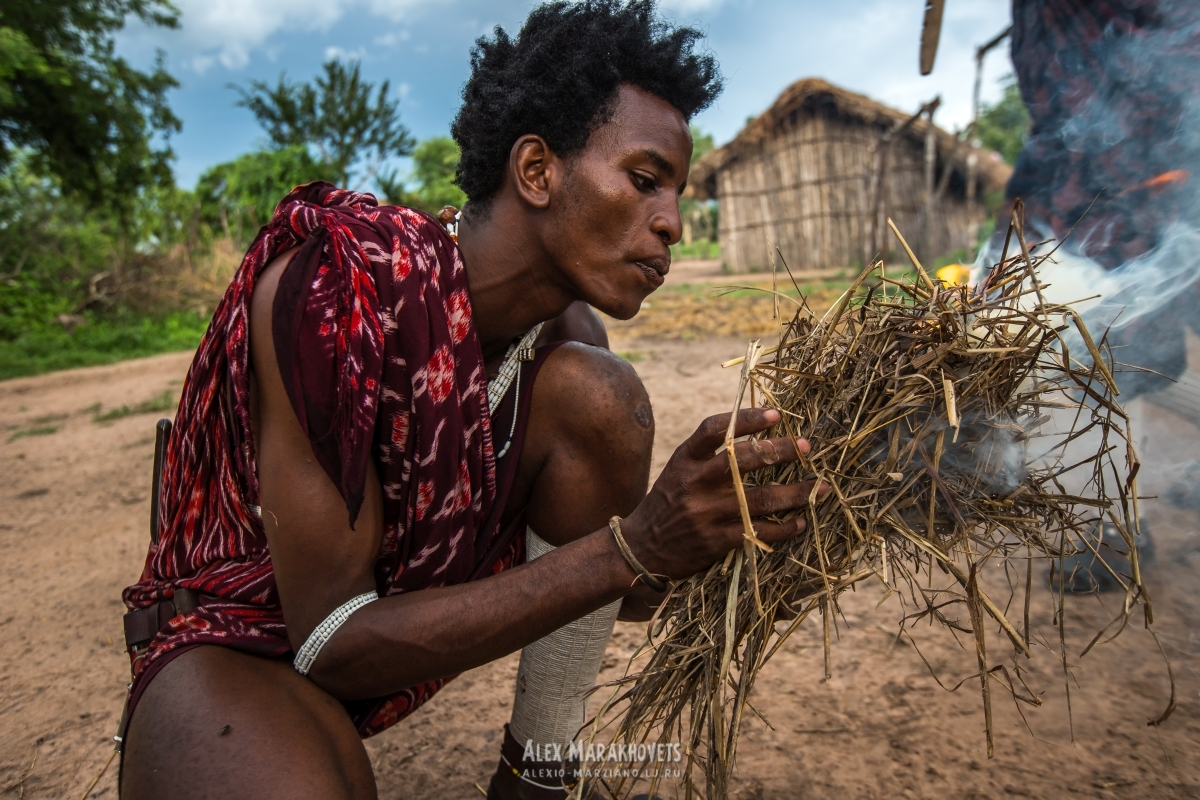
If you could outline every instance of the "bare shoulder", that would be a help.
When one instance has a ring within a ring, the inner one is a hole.
[[[546,321],[536,343],[540,345],[561,341],[572,341],[581,342],[608,349],[609,343],[604,324],[597,313],[585,301],[575,301],[559,317]]]
[[[636,372],[628,362],[606,349],[577,342],[567,342],[557,348],[547,359],[540,372],[534,391],[534,410],[546,410],[560,431],[606,438],[626,432],[636,437],[653,436],[654,420],[648,395]]]

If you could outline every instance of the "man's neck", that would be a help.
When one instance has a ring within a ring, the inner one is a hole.
[[[487,215],[465,213],[460,223],[458,244],[466,267],[474,319],[485,360],[490,360],[503,353],[511,341],[538,323],[559,316],[576,298],[543,246],[530,217],[530,211],[520,205],[519,201],[502,192],[492,202]]]

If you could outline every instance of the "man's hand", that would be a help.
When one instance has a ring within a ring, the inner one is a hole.
[[[705,569],[743,543],[744,531],[728,458],[723,446],[731,415],[725,414],[707,418],[692,436],[677,449],[646,498],[622,524],[622,531],[636,557],[649,572],[678,580]],[[780,524],[760,518],[806,506],[814,485],[812,481],[783,486],[746,487],[745,496],[756,535],[767,544],[785,540],[800,533],[806,525],[800,515]],[[807,441],[782,438],[743,441],[734,445],[738,466],[742,475],[770,465],[794,461],[810,450]],[[779,421],[779,412],[765,409],[740,410],[734,434],[739,437],[765,430]],[[817,492],[823,495],[828,489],[824,485]]]

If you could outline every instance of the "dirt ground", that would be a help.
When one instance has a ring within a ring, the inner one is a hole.
[[[1011,703],[996,697],[996,758],[987,760],[977,679],[953,693],[941,690],[911,643],[895,643],[900,609],[871,586],[845,596],[830,681],[823,678],[819,622],[806,623],[765,669],[751,700],[772,726],[754,717],[746,723],[739,751],[738,798],[975,798],[1030,797],[1167,798],[1200,796],[1200,517],[1158,501],[1147,504],[1158,556],[1147,571],[1156,609],[1156,627],[1175,674],[1178,707],[1166,725],[1147,727],[1168,702],[1169,682],[1158,648],[1140,625],[1079,659],[1101,611],[1096,598],[1069,598],[1072,736],[1060,663],[1045,646],[1025,665],[1025,679],[1045,700],[1043,708],[1027,710],[1028,729]],[[138,576],[148,540],[148,491],[156,413],[134,413],[95,423],[96,413],[144,403],[180,386],[190,355],[172,355],[0,383],[0,685],[0,798],[79,798],[108,757],[129,671],[122,649],[120,590]],[[416,714],[368,742],[383,799],[478,797],[496,763],[501,725],[508,719],[517,662],[516,654],[461,676]],[[744,350],[735,340],[669,341],[623,338],[613,343],[641,373],[656,408],[657,428],[654,474],[702,417],[728,408],[737,375],[716,365]],[[1163,493],[1175,474],[1164,466],[1197,458],[1200,432],[1165,412],[1149,410],[1142,451],[1150,462],[1142,488],[1145,494]],[[973,673],[975,657],[940,630],[914,631],[924,657],[948,687]],[[644,626],[621,623],[609,647],[604,677],[615,676],[644,634]],[[1034,604],[1035,631],[1048,645],[1056,642],[1048,603]],[[116,770],[112,767],[87,796],[116,798]]]

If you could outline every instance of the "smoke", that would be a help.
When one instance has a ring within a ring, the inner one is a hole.
[[[1163,391],[1186,370],[1186,330],[1197,328],[1200,272],[1200,4],[1194,0],[1129,0],[1092,6],[1058,0],[1017,0],[1014,4],[1013,62],[1034,124],[1006,193],[1025,202],[1027,240],[1053,239],[1034,253],[1059,248],[1039,272],[1044,293],[1051,302],[1075,302],[1094,336],[1107,335],[1117,361],[1130,366],[1117,369],[1123,399]],[[1008,220],[1001,217],[995,234],[978,254],[976,274],[999,259]],[[1078,341],[1067,340],[1073,354],[1082,352]]]
[[[1094,260],[1079,254],[1074,248],[1063,248],[1042,266],[1040,276],[1043,292],[1051,302],[1079,301],[1075,307],[1084,317],[1091,329],[1119,332],[1162,311],[1179,293],[1200,279],[1200,229],[1176,220],[1164,230],[1162,243],[1149,252],[1134,258],[1115,270],[1107,270]]]

